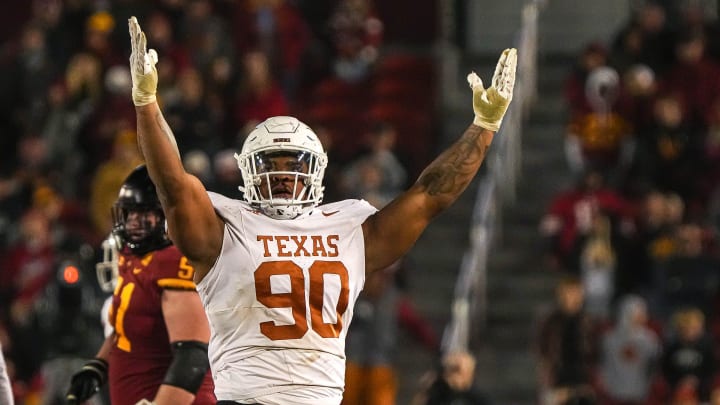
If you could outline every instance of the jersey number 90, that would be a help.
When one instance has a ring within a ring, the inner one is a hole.
[[[268,308],[291,308],[294,324],[286,325],[276,325],[274,321],[260,322],[260,332],[271,340],[299,339],[303,337],[308,330],[305,290],[305,279],[302,269],[292,261],[273,261],[262,263],[254,273],[257,300]],[[324,338],[335,338],[339,336],[342,329],[342,314],[346,311],[349,300],[349,289],[348,272],[345,266],[339,261],[315,261],[308,270],[310,280],[309,284],[310,324],[313,331]],[[322,312],[325,292],[324,283],[324,277],[327,273],[339,276],[341,288],[336,307],[336,323],[332,324],[323,322]],[[287,275],[290,279],[290,292],[282,293],[272,293],[270,278],[275,275]]]

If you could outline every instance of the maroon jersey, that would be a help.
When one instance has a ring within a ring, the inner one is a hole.
[[[161,295],[164,289],[196,290],[193,278],[194,271],[187,259],[173,245],[163,249],[149,253],[142,257],[122,253],[119,258],[119,276],[113,296],[109,319],[115,330],[115,340],[109,356],[109,386],[112,405],[132,405],[144,398],[152,401],[163,380],[173,357],[161,306]],[[215,404],[214,389],[209,371],[196,396],[194,404],[202,405]]]

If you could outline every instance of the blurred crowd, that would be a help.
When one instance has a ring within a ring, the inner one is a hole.
[[[348,197],[364,198],[380,208],[405,187],[428,161],[436,140],[435,91],[416,83],[432,83],[435,73],[431,56],[413,51],[386,52],[386,23],[380,13],[398,18],[402,13],[388,5],[366,0],[32,0],[7,4],[0,33],[0,256],[0,339],[17,404],[58,404],[64,392],[63,379],[79,360],[92,356],[104,337],[99,314],[105,297],[94,277],[102,241],[112,229],[110,210],[124,178],[141,162],[136,143],[135,115],[130,95],[128,17],[137,16],[147,34],[148,47],[157,49],[159,77],[158,99],[178,142],[184,165],[210,189],[238,199],[241,180],[234,155],[251,128],[271,115],[294,115],[311,126],[321,139],[331,159],[326,175],[326,202]],[[388,321],[408,326],[431,351],[436,349],[438,339],[401,293],[404,287],[391,268],[387,297],[397,310],[391,308]],[[368,309],[383,293],[367,293]],[[391,354],[395,338],[388,336],[387,352]]]
[[[583,49],[565,82],[564,95],[569,114],[563,143],[568,167],[577,182],[554,197],[541,221],[540,230],[546,241],[545,251],[552,266],[562,273],[555,306],[538,324],[536,347],[541,403],[548,404],[720,404],[720,239],[720,54],[720,26],[715,2],[695,0],[633,2],[632,15],[608,42],[592,42]]]

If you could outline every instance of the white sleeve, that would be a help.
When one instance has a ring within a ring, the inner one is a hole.
[[[103,327],[104,331],[104,335],[106,338],[113,333],[114,329],[113,325],[109,321],[109,311],[112,301],[113,296],[111,295],[106,298],[102,307],[100,316],[101,318],[101,323]]]
[[[12,391],[12,388],[8,374],[4,356],[2,353],[2,348],[0,345],[0,405],[13,405],[14,403]]]

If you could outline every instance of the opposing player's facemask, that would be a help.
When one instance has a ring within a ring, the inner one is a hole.
[[[118,246],[119,244],[116,237],[112,234],[111,234],[102,242],[103,256],[102,260],[96,264],[96,273],[99,285],[104,292],[112,292],[117,284],[118,272]]]
[[[270,118],[257,126],[247,137],[240,153],[235,155],[242,174],[244,185],[240,187],[246,201],[259,209],[269,217],[277,219],[293,219],[317,206],[322,200],[324,187],[322,182],[327,162],[327,156],[316,134],[306,125],[293,117],[282,116]]]

